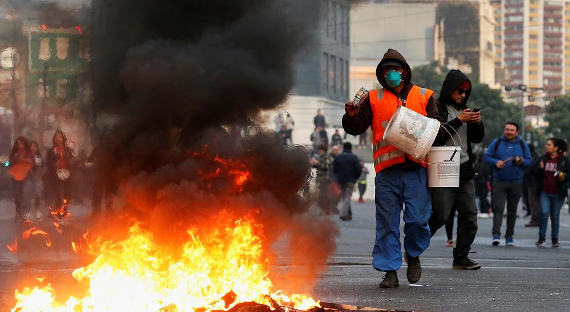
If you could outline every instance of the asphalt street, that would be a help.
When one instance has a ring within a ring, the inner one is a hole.
[[[475,271],[464,271],[452,270],[452,248],[445,246],[446,235],[443,227],[432,239],[430,247],[421,257],[423,273],[418,285],[409,285],[406,279],[405,263],[398,273],[400,287],[395,289],[380,289],[378,285],[383,275],[371,267],[371,252],[374,241],[375,216],[374,203],[369,201],[363,204],[353,203],[353,220],[345,222],[337,220],[342,234],[337,241],[337,251],[326,272],[319,281],[314,295],[323,301],[397,310],[438,311],[570,311],[570,215],[567,208],[562,209],[560,227],[560,248],[552,248],[550,242],[550,228],[547,233],[547,243],[545,247],[537,247],[535,243],[538,237],[538,227],[523,227],[528,222],[528,218],[517,218],[515,237],[516,247],[506,247],[503,238],[499,246],[491,246],[491,235],[492,219],[478,219],[479,229],[470,257],[481,263],[482,269]],[[505,218],[502,229],[504,231],[506,222]]]
[[[340,229],[340,235],[337,240],[337,251],[330,259],[328,269],[318,281],[312,295],[320,301],[403,311],[569,311],[570,301],[570,215],[565,207],[561,214],[560,238],[561,248],[552,248],[548,239],[545,247],[535,247],[538,228],[524,228],[527,218],[518,218],[515,231],[516,247],[506,247],[503,240],[498,247],[491,246],[491,219],[478,219],[479,229],[471,256],[482,264],[483,268],[477,271],[460,271],[452,270],[451,248],[445,246],[445,232],[443,227],[432,240],[430,247],[422,257],[423,274],[419,284],[409,286],[405,276],[405,264],[399,272],[400,287],[395,289],[380,289],[378,285],[383,274],[371,268],[371,252],[374,240],[375,219],[373,202],[369,201],[363,204],[353,203],[353,221],[343,222],[334,217]],[[9,311],[14,299],[14,289],[22,286],[30,276],[44,275],[54,280],[71,279],[70,274],[77,264],[67,253],[26,251],[19,255],[10,254],[5,247],[19,230],[13,219],[13,205],[3,200],[0,204],[0,312]],[[74,213],[78,220],[89,211],[76,207]]]

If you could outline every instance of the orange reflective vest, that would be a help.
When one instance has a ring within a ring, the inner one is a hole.
[[[433,91],[429,89],[419,87],[414,85],[411,89],[404,103],[395,95],[390,92],[383,89],[369,91],[369,95],[373,116],[372,122],[374,167],[375,166],[376,174],[384,169],[399,163],[404,163],[406,155],[395,147],[384,142],[383,136],[388,123],[399,105],[403,105],[407,108],[426,116],[426,107],[429,99],[432,95]],[[426,165],[410,157],[408,158],[419,163],[425,167]]]

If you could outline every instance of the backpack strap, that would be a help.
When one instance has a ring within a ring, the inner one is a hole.
[[[494,154],[496,157],[498,149],[499,145],[503,140],[501,137],[499,137],[494,147]]]
[[[523,154],[523,159],[526,155],[525,145],[522,139],[520,139],[519,142],[520,147]],[[502,137],[499,137],[497,141],[495,146],[494,147],[494,153],[496,156],[498,148],[500,143],[503,141]]]

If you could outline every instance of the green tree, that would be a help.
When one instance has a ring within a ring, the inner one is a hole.
[[[566,140],[567,142],[570,137],[570,96],[562,96],[550,102],[550,104],[546,106],[545,119],[548,123],[547,129],[547,133],[552,133],[552,135]]]
[[[412,69],[412,79],[413,83],[422,87],[428,88],[435,91],[434,98],[437,98],[445,77],[441,72],[447,72],[435,62],[429,63],[431,64],[417,66]]]
[[[520,121],[520,110],[515,104],[507,103],[504,101],[499,90],[491,89],[488,85],[472,80],[473,85],[471,94],[468,102],[468,106],[481,108],[482,117],[485,127],[485,136],[482,143],[485,147],[495,138],[502,135],[505,121]],[[448,70],[444,67],[440,66],[435,62],[425,65],[417,66],[412,69],[412,79],[414,83],[420,86],[429,88],[435,91],[434,99],[438,99],[440,90]]]
[[[501,96],[500,91],[495,89],[491,89],[488,85],[475,82],[473,84],[471,95],[468,104],[471,107],[481,108],[481,114],[485,129],[485,136],[482,143],[484,146],[488,146],[493,139],[503,134],[504,123],[508,121],[512,121],[518,122],[521,118],[521,112],[517,105],[510,103],[506,103]]]

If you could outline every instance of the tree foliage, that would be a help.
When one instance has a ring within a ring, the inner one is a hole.
[[[545,119],[548,123],[546,130],[550,133],[555,136],[566,140],[567,142],[570,137],[570,96],[564,96],[556,99],[550,102],[550,104],[546,106],[546,110]]]
[[[485,126],[485,136],[482,143],[485,147],[495,138],[502,135],[505,121],[512,121],[518,122],[521,119],[520,110],[515,104],[507,103],[502,98],[499,90],[492,89],[487,85],[472,80],[473,85],[471,94],[467,105],[472,108],[476,107],[481,108],[482,119]],[[420,86],[429,88],[435,90],[434,99],[438,99],[440,90],[448,70],[444,67],[439,66],[436,62],[431,64],[418,66],[412,69],[412,79],[414,83]]]

